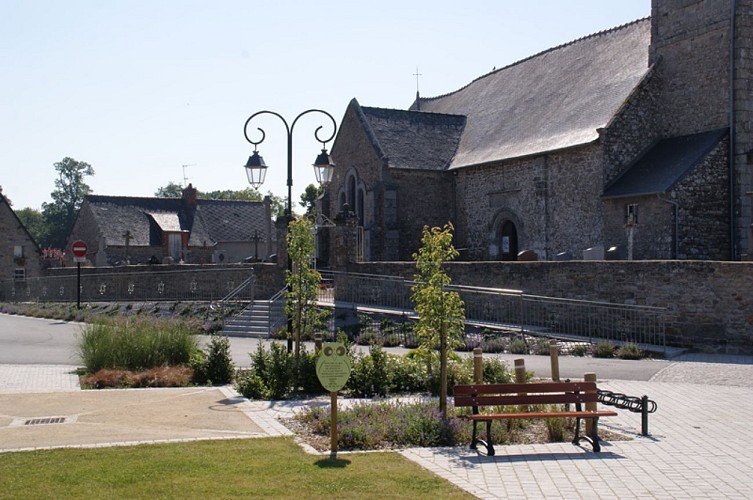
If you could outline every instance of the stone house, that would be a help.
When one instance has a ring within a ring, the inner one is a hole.
[[[271,203],[268,197],[262,202],[199,199],[195,188],[191,184],[183,190],[182,198],[150,198],[90,195],[85,197],[69,238],[68,247],[78,239],[88,244],[90,254],[87,259],[96,266],[153,263],[232,263],[247,260],[265,260],[273,253],[274,235],[272,228]]]
[[[39,276],[41,268],[41,251],[38,245],[14,212],[7,199],[0,189],[0,281],[12,280],[17,281],[23,281],[27,278],[31,278]]]
[[[455,92],[433,98],[418,97],[408,110],[384,109],[362,106],[353,98],[345,112],[331,153],[339,168],[323,201],[323,213],[333,219],[346,208],[358,218],[363,259],[368,261],[409,260],[419,245],[423,225],[455,224],[455,244],[464,260],[516,260],[522,251],[536,259],[555,260],[603,258],[736,260],[752,258],[751,211],[753,144],[753,0],[653,0],[651,17],[578,39],[481,76]]]

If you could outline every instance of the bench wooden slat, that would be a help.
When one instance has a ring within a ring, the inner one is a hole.
[[[541,392],[545,393],[558,392],[569,392],[576,391],[580,392],[597,391],[596,383],[592,382],[547,382],[545,383],[515,384],[471,384],[455,385],[452,392],[456,395],[477,394],[493,394],[528,393]]]
[[[456,407],[477,406],[496,406],[519,405],[554,404],[581,403],[598,402],[598,393],[566,393],[558,394],[554,394],[523,394],[505,395],[499,396],[495,395],[471,396],[454,396],[454,404]]]
[[[459,417],[471,420],[497,420],[520,419],[561,418],[587,418],[613,416],[618,416],[617,412],[608,410],[602,411],[573,411],[551,412],[532,412],[510,413],[480,414],[474,414],[462,415]]]

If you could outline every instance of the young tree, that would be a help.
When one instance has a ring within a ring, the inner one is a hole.
[[[295,343],[295,358],[298,359],[300,355],[300,341],[307,334],[311,334],[319,321],[320,314],[316,306],[317,294],[321,280],[321,274],[312,266],[315,248],[312,222],[304,217],[291,221],[287,237],[288,257],[292,263],[292,271],[286,271],[286,313],[293,323],[293,339]]]
[[[78,161],[66,156],[62,161],[55,163],[54,168],[58,173],[58,177],[55,181],[55,190],[51,193],[52,203],[43,203],[42,210],[46,228],[46,241],[41,242],[43,246],[49,246],[59,248],[64,248],[68,237],[72,229],[79,209],[85,196],[91,192],[91,188],[84,181],[85,177],[94,175],[94,169],[87,163]]]
[[[442,228],[425,226],[423,230],[422,246],[417,253],[413,254],[413,258],[416,262],[417,274],[413,277],[416,283],[412,289],[412,299],[419,318],[416,329],[420,342],[419,350],[427,357],[427,361],[431,367],[431,357],[433,350],[439,347],[440,361],[440,413],[446,417],[447,399],[447,365],[448,351],[457,346],[464,329],[464,305],[457,292],[445,289],[452,281],[443,268],[443,263],[454,259],[459,255],[452,243],[453,224],[449,223]]]

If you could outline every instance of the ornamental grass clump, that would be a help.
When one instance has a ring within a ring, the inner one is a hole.
[[[103,369],[120,369],[138,371],[161,366],[171,366],[189,364],[192,354],[199,349],[194,325],[182,321],[136,318],[113,317],[105,319],[93,324],[86,325],[79,337],[78,350],[87,372],[93,373]]]
[[[593,349],[593,357],[600,358],[613,358],[616,350],[615,345],[610,342],[605,341],[601,341],[596,344]]]
[[[631,360],[636,360],[644,358],[644,353],[640,349],[636,343],[628,342],[619,347],[616,352],[616,357],[620,359]]]

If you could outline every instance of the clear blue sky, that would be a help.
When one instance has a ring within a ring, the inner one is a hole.
[[[354,97],[365,106],[406,109],[415,98],[417,66],[421,96],[429,97],[454,91],[487,72],[571,40],[650,15],[650,0],[423,1],[288,0],[119,0],[0,0],[0,184],[16,208],[40,208],[54,188],[54,163],[67,156],[90,163],[96,174],[86,180],[97,195],[151,196],[170,181],[183,184],[185,174],[198,190],[242,189],[248,186],[242,166],[253,149],[243,138],[242,126],[250,114],[265,109],[276,111],[291,121],[299,112],[316,107],[330,112],[339,124],[348,103]],[[313,129],[324,123],[309,115],[300,121],[294,132],[294,203],[307,184],[314,182],[312,163],[321,146],[313,139]],[[284,128],[277,122],[261,123],[268,135],[259,149],[270,169],[262,191],[286,195],[286,153]]]

